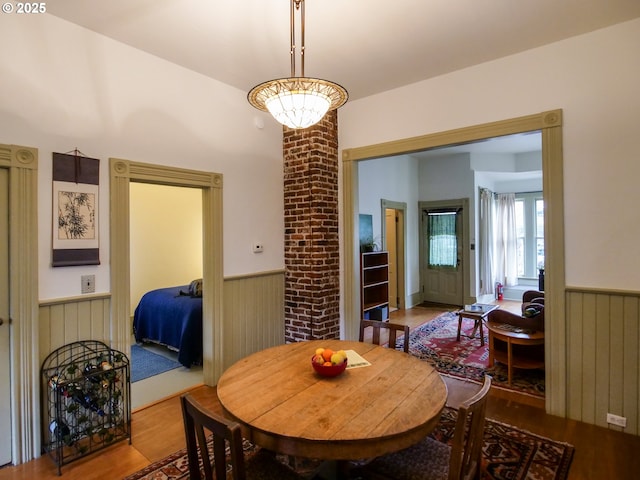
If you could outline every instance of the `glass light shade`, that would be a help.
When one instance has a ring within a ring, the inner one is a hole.
[[[340,107],[347,101],[348,95],[345,89],[339,85],[325,80],[305,77],[289,77],[291,78],[277,79],[262,83],[252,89],[248,95],[248,100],[252,106],[263,111],[267,111],[280,123],[295,129],[306,128],[320,121],[328,111]]]

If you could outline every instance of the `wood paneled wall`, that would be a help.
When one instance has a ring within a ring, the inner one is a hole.
[[[70,297],[41,302],[39,310],[39,335],[40,343],[39,347],[40,365],[53,350],[69,343],[81,340],[95,340],[110,344],[110,312],[111,294],[97,294],[78,297]]]
[[[568,288],[566,295],[567,341],[566,351],[567,367],[567,417],[606,427],[606,413],[612,413],[627,418],[627,427],[623,429],[615,426],[608,427],[636,435],[640,433],[640,292],[623,292],[588,289]],[[276,271],[253,275],[226,278],[224,282],[224,303],[223,338],[225,368],[244,356],[284,342],[284,272]],[[85,339],[101,340],[108,344],[110,336],[110,294],[59,299],[40,303],[40,362],[54,349],[73,341]]]
[[[637,435],[640,431],[640,292],[624,292],[589,289],[567,288],[566,300],[567,340],[567,417],[585,422],[607,427],[606,416],[610,413],[627,418],[627,427],[623,429],[614,425],[610,428]]]
[[[259,350],[284,343],[284,271],[275,271],[224,279],[224,300],[223,339],[225,368],[244,356]],[[102,341],[109,345],[111,326],[110,320],[111,294],[97,294],[77,297],[71,297],[41,302],[39,311],[40,339],[40,363],[55,349],[71,342],[88,339]]]
[[[273,346],[284,344],[285,338],[284,302],[284,271],[266,272],[257,276],[242,276],[224,279],[224,312],[223,329],[224,359],[225,367],[229,366],[237,360],[254,352]]]

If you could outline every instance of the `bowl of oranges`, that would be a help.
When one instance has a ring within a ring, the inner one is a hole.
[[[317,348],[311,359],[311,362],[314,370],[319,374],[326,377],[334,377],[342,373],[346,369],[347,363],[347,356],[344,350],[334,351],[328,348]]]

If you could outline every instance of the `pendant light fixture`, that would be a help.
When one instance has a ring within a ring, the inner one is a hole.
[[[248,100],[251,105],[260,110],[269,112],[279,122],[293,129],[299,129],[306,128],[319,122],[329,110],[337,109],[346,103],[349,94],[341,85],[325,80],[304,76],[305,35],[305,11],[304,0],[291,0],[290,6],[291,66],[291,77],[271,80],[255,86],[248,94]],[[300,11],[301,27],[301,39],[300,52],[301,76],[296,76],[296,54],[295,21],[296,11]]]

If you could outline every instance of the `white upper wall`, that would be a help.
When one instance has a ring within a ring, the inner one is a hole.
[[[563,125],[566,281],[568,285],[629,290],[640,290],[640,256],[634,253],[640,233],[637,206],[640,202],[640,166],[637,119],[640,112],[638,84],[640,77],[640,18],[608,28],[363,99],[347,103],[339,112],[340,149],[353,148],[517,117],[559,108],[565,113]]]
[[[96,292],[109,292],[109,207],[108,157],[113,157],[222,173],[224,177],[224,274],[231,275],[277,269],[283,266],[282,134],[280,126],[248,105],[245,93],[46,14],[26,16],[2,16],[0,32],[0,77],[4,94],[0,101],[0,142],[39,148],[39,297],[45,299],[80,294],[80,275],[96,273]],[[640,102],[637,85],[640,74],[640,19],[628,22],[346,104],[339,112],[340,149],[352,148],[532,114],[561,107],[564,112],[564,175],[566,280],[569,285],[630,290],[640,290],[640,257],[632,253],[640,233],[636,204],[640,202],[637,124]],[[100,211],[101,266],[51,268],[51,153],[76,149],[101,160]],[[262,254],[252,254],[251,243],[258,240],[266,246]],[[264,120],[262,130],[255,126],[256,118]]]
[[[50,15],[4,15],[0,21],[0,76],[3,92],[0,102],[0,143],[30,146],[39,149],[39,298],[44,299],[80,295],[80,275],[96,274],[96,292],[109,292],[109,184],[108,161],[109,157],[222,173],[224,180],[224,275],[235,275],[283,268],[283,247],[282,131],[280,126],[250,106],[246,100],[246,93],[104,37]],[[100,266],[50,268],[52,216],[51,153],[66,153],[76,148],[89,156],[101,159],[100,182]],[[264,244],[264,253],[253,254],[251,246],[255,240]],[[263,120],[264,128],[256,128],[257,119]]]
[[[417,209],[419,197],[419,184],[418,161],[408,155],[394,157],[391,162],[384,159],[377,159],[364,161],[358,163],[359,199],[359,213],[372,215],[372,220],[374,240],[380,245],[382,230],[382,207],[381,200],[404,203],[407,207],[405,219],[406,237],[406,264],[409,265],[405,287],[407,297],[419,290],[419,271],[417,267],[419,258],[419,247],[418,243],[419,229],[419,214]],[[405,301],[410,305],[408,297]]]

